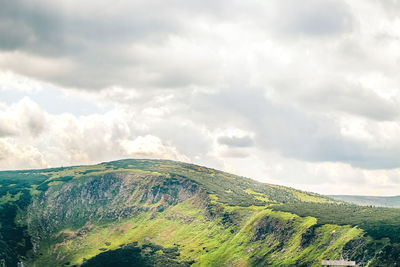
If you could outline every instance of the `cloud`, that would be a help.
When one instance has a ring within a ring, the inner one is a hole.
[[[0,71],[0,91],[15,91],[27,93],[35,93],[41,91],[42,87],[43,87],[42,83],[36,81],[31,78],[28,78],[14,73],[9,71]]]
[[[353,19],[347,5],[341,1],[321,1],[309,0],[303,4],[288,0],[284,1],[272,1],[269,5],[259,1],[242,2],[221,0],[198,3],[175,0],[168,3],[161,1],[122,1],[115,5],[111,5],[106,1],[63,1],[53,2],[45,0],[24,1],[20,0],[10,2],[3,0],[0,15],[0,67],[25,75],[66,87],[90,89],[100,89],[112,86],[158,88],[171,88],[197,86],[211,86],[222,85],[226,78],[226,63],[231,59],[229,53],[248,49],[243,40],[256,38],[264,31],[291,38],[298,38],[299,35],[318,36],[334,35],[351,31]]]
[[[356,192],[358,184],[364,184],[363,190],[373,187],[383,192],[390,187],[399,188],[400,147],[399,84],[400,34],[396,12],[397,4],[358,0],[322,1],[313,0],[233,1],[221,0],[196,2],[174,1],[121,1],[111,4],[107,1],[0,0],[0,139],[3,151],[20,158],[3,160],[0,166],[53,166],[99,162],[126,157],[149,157],[177,159],[235,171],[239,174],[327,192],[330,185],[339,190],[341,182]]]
[[[108,87],[118,85],[128,87],[143,86],[147,87],[172,86],[183,86],[195,83],[209,83],[213,76],[212,66],[215,62],[206,51],[199,50],[195,44],[180,34],[191,29],[186,29],[186,20],[209,15],[217,11],[218,2],[199,5],[184,3],[179,0],[167,3],[160,1],[144,1],[122,2],[118,5],[111,5],[106,1],[89,1],[84,3],[77,1],[61,1],[56,4],[48,1],[27,1],[20,0],[12,2],[2,1],[0,36],[0,66],[9,70],[67,87],[76,87],[88,89]],[[206,73],[193,74],[196,68]]]
[[[0,109],[0,128],[5,136],[9,135],[12,136],[29,136],[35,138],[42,134],[45,129],[47,122],[47,118],[45,112],[42,111],[38,105],[29,98],[25,97],[15,104],[10,107],[5,106],[3,109]]]
[[[175,147],[165,146],[159,138],[151,135],[147,135],[145,136],[139,136],[132,140],[122,140],[120,145],[126,153],[128,157],[152,158],[156,158],[171,159],[181,161],[189,161],[189,159],[183,155],[179,154]]]
[[[10,128],[7,124],[2,121],[0,123],[0,138],[3,137],[5,137],[10,136],[14,134],[13,130],[11,129]]]
[[[45,129],[47,121],[46,115],[35,102],[31,101],[29,98],[25,98],[16,106],[16,110],[18,114],[18,122],[22,123],[23,127],[20,128],[27,129],[32,136],[36,137],[43,133]]]
[[[304,161],[319,162],[339,162],[348,163],[355,167],[370,169],[376,169],[395,168],[399,167],[400,158],[399,149],[400,141],[397,136],[399,128],[397,122],[368,121],[366,125],[360,126],[359,132],[364,132],[369,138],[363,138],[361,134],[351,135],[345,133],[344,127],[337,118],[347,118],[348,115],[334,115],[306,112],[301,108],[282,103],[276,104],[264,96],[263,91],[255,89],[246,91],[238,90],[230,90],[211,95],[205,94],[201,97],[197,97],[193,106],[207,118],[212,118],[213,113],[219,114],[214,123],[220,127],[234,126],[254,133],[254,143],[264,150],[274,150],[284,156]],[[220,142],[229,141],[224,137]],[[384,145],[382,135],[386,135]],[[209,121],[209,125],[213,125],[213,121]]]
[[[254,143],[253,142],[252,138],[249,136],[237,137],[239,136],[222,136],[218,138],[218,143],[221,144],[234,147],[246,147],[253,146]]]
[[[46,160],[46,156],[41,153],[36,147],[15,142],[14,140],[1,138],[0,141],[0,168],[5,170],[16,169],[42,168],[50,167]]]
[[[388,100],[381,97],[374,92],[359,85],[348,84],[341,82],[337,82],[333,84],[316,84],[311,86],[305,93],[304,91],[298,94],[298,100],[309,107],[317,109],[322,109],[332,111],[340,111],[376,120],[395,120],[399,115],[399,108],[396,100]]]
[[[162,141],[158,136],[148,134],[152,130],[146,129],[146,124],[124,109],[114,109],[103,114],[93,114],[85,116],[76,116],[70,113],[50,114],[40,108],[34,101],[26,97],[11,106],[4,105],[0,111],[0,129],[2,134],[0,138],[0,166],[8,169],[34,167],[41,167],[80,164],[88,164],[120,158],[134,157],[139,158],[163,158],[184,161],[191,161],[188,157],[178,151],[174,143]]]
[[[278,8],[281,10],[275,13],[279,15],[279,25],[283,31],[289,34],[315,36],[325,36],[341,34],[351,32],[353,29],[354,20],[349,6],[343,1],[327,1],[309,0],[300,2],[293,0],[285,0],[279,1]],[[285,13],[285,16],[280,16]]]

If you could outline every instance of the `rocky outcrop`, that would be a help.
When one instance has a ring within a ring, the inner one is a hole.
[[[264,240],[267,236],[272,235],[281,243],[282,243],[290,239],[291,235],[293,234],[292,221],[288,221],[286,222],[279,219],[266,216],[257,223],[254,228],[254,234],[250,240],[253,241]]]

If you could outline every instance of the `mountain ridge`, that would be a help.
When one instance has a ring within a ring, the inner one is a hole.
[[[400,208],[400,196],[377,196],[357,195],[326,195],[329,197],[333,199],[338,201],[342,201],[350,203],[364,206],[368,206],[385,207]]]
[[[400,261],[396,257],[398,249],[396,234],[398,223],[395,209],[369,209],[366,218],[363,210],[355,206],[332,200],[328,197],[281,186],[261,183],[253,180],[202,166],[166,160],[127,159],[91,165],[66,167],[38,170],[8,171],[0,172],[0,210],[9,214],[0,218],[0,259],[6,260],[7,266],[15,266],[20,261],[29,266],[132,266],[132,262],[140,263],[144,266],[267,266],[319,266],[322,259],[336,259],[343,255],[350,259],[355,259],[361,265],[378,266],[383,263],[389,266]],[[392,227],[376,229],[374,220],[378,215]],[[368,222],[364,224],[359,221],[342,221],[349,213]],[[330,218],[325,210],[339,212],[341,218]]]

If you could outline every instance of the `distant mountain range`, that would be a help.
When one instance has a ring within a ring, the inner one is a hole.
[[[356,261],[360,266],[398,266],[400,262],[400,209],[364,207],[337,201],[325,196],[276,185],[260,183],[250,179],[196,165],[164,160],[140,160],[129,159],[92,165],[38,170],[0,171],[0,266],[52,267],[57,266],[82,266],[86,267],[103,266],[122,267],[145,266],[321,266],[321,261],[343,258]]]
[[[342,201],[355,204],[357,205],[368,206],[385,207],[400,208],[400,196],[391,196],[387,197],[375,196],[366,196],[346,195],[331,195],[327,196],[334,199],[338,201]]]

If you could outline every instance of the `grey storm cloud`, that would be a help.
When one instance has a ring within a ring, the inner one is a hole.
[[[46,1],[26,1],[22,0],[12,1],[1,0],[2,7],[1,11],[2,19],[2,33],[1,44],[3,49],[21,49],[50,56],[59,56],[70,53],[72,55],[82,52],[88,52],[83,50],[91,48],[84,45],[91,45],[97,42],[103,45],[111,43],[124,42],[144,39],[148,40],[154,37],[154,41],[161,41],[164,33],[179,32],[182,27],[174,17],[173,10],[164,12],[155,12],[154,7],[167,7],[160,2],[147,3],[136,1],[120,5],[112,5],[104,1],[83,3],[64,1],[56,3],[50,3]]]
[[[112,4],[108,1],[76,1],[18,0],[14,1],[0,0],[0,51],[20,53],[19,58],[12,57],[2,65],[13,71],[63,86],[88,89],[100,89],[116,85],[129,88],[142,87],[165,87],[174,88],[195,85],[204,85],[211,86],[218,78],[221,63],[214,60],[216,56],[210,52],[205,52],[197,57],[186,57],[178,47],[175,53],[170,53],[174,46],[170,38],[177,38],[195,42],[197,34],[202,34],[196,23],[205,23],[216,26],[220,23],[246,23],[253,20],[259,22],[254,26],[262,29],[266,24],[270,30],[276,28],[293,36],[300,34],[313,35],[331,35],[351,30],[351,16],[342,1],[321,1],[307,0],[305,4],[294,0],[272,1],[272,8],[279,16],[269,18],[268,7],[259,8],[261,2],[253,1],[246,5],[238,1],[228,1],[224,0],[212,1],[190,2],[178,0],[170,1],[123,1]],[[50,64],[47,69],[37,68],[38,61]],[[54,71],[58,68],[63,71]]]
[[[286,15],[280,18],[280,25],[283,30],[291,34],[303,34],[311,36],[324,36],[340,34],[353,31],[353,17],[350,11],[350,7],[346,5],[343,1],[334,1],[328,0],[324,1],[312,0],[301,1],[291,0],[284,0],[279,3],[280,8],[285,10],[284,14]]]
[[[301,1],[291,0],[282,0],[280,1],[270,1],[266,2],[260,1],[252,1],[253,6],[249,5],[243,5],[242,11],[240,17],[252,21],[251,25],[265,31],[265,34],[277,38],[282,38],[288,41],[305,37],[306,38],[333,37],[336,38],[342,35],[353,32],[357,27],[357,23],[350,6],[344,1],[326,0],[322,1],[314,0],[305,0]]]
[[[225,145],[235,147],[248,147],[253,146],[254,143],[252,138],[249,136],[238,137],[236,136],[222,136],[218,138],[218,142]]]
[[[88,89],[109,87],[115,85],[130,87],[140,86],[144,87],[159,86],[164,87],[185,85],[189,83],[202,83],[202,77],[191,74],[195,69],[191,69],[184,65],[197,62],[186,62],[171,55],[166,63],[156,57],[166,54],[162,51],[168,43],[170,36],[180,36],[185,30],[185,21],[202,15],[212,16],[213,12],[218,12],[218,3],[189,4],[182,1],[165,2],[161,1],[141,1],[121,2],[121,5],[111,4],[107,1],[96,1],[80,3],[71,1],[50,2],[46,1],[8,1],[2,0],[0,14],[0,49],[4,51],[26,53],[24,65],[19,62],[7,63],[7,67],[17,72],[68,87],[75,87]],[[28,68],[33,62],[29,62],[29,56],[38,57],[44,61],[55,62],[62,72],[54,74],[53,70],[38,72],[34,67]]]
[[[400,144],[399,140],[393,142],[391,146],[375,146],[353,138],[342,135],[339,127],[334,120],[323,114],[316,114],[305,112],[298,108],[288,105],[273,103],[264,96],[262,90],[250,89],[246,91],[224,91],[215,96],[206,95],[196,98],[197,103],[193,105],[209,117],[211,108],[213,113],[219,113],[218,120],[225,125],[234,125],[239,128],[244,128],[255,133],[254,142],[265,149],[278,151],[284,156],[305,161],[320,162],[344,162],[356,167],[367,169],[379,169],[396,168],[400,166]],[[240,146],[243,140],[223,137],[219,139],[219,143]]]
[[[387,120],[390,121],[396,119],[399,115],[399,106],[394,102],[386,100],[369,90],[364,89],[358,85],[355,86],[340,82],[329,84],[319,84],[313,88],[309,88],[306,92],[301,93],[297,96],[299,101],[308,106],[321,109],[346,112],[350,114],[354,114],[369,118],[373,120],[383,121]]]

